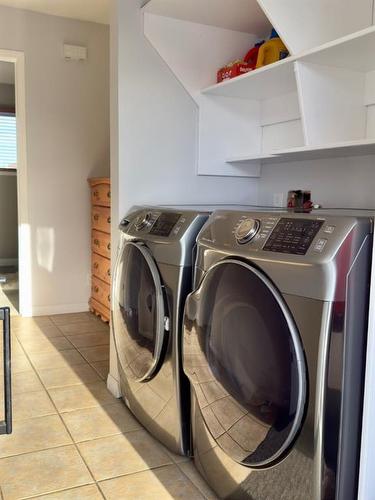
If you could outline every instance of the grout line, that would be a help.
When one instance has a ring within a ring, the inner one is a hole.
[[[71,433],[64,421],[57,407],[48,391],[43,382],[27,353],[21,342],[21,347],[32,366],[37,376],[53,406],[56,410],[57,414],[59,417],[62,424],[66,430],[72,441],[72,444],[75,448],[81,459],[85,465],[94,483],[97,484],[97,482],[91,470],[86,462],[73,438]]]
[[[200,487],[188,476],[180,466],[179,463],[175,463],[179,470],[183,475],[185,477],[186,477],[189,482],[193,484],[193,485],[202,496],[203,497],[207,500],[210,500],[210,497],[207,496],[204,491],[202,491]],[[203,482],[204,480],[203,478],[200,474],[198,470],[197,471],[199,475],[202,479]],[[206,484],[208,487],[209,488],[208,484],[206,482]],[[181,462],[184,463],[188,463],[186,462]],[[193,462],[192,460],[189,462]],[[194,464],[193,465],[195,468]]]

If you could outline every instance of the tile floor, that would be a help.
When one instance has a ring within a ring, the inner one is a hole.
[[[121,401],[114,398],[107,389],[105,382],[108,371],[109,345],[109,328],[89,312],[36,318],[12,318],[13,435],[0,437],[0,497],[4,500],[39,498],[54,500],[105,499],[114,500],[138,498],[147,499],[214,499],[215,497],[195,469],[190,460],[171,454],[141,427]]]

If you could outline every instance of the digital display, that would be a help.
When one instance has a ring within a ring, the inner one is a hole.
[[[175,213],[162,213],[155,222],[150,232],[152,234],[158,236],[168,237],[181,216],[181,214]]]
[[[324,222],[319,220],[293,219],[287,218],[282,218],[275,227],[262,250],[292,254],[305,255],[316,235]]]

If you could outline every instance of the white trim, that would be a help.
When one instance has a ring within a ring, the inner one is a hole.
[[[119,381],[114,378],[111,374],[108,374],[107,381],[107,387],[108,389],[115,398],[121,398],[121,394],[120,385]]]
[[[0,266],[13,266],[18,264],[18,258],[0,258]]]
[[[18,258],[19,264],[19,294],[20,314],[23,316],[31,316],[32,312],[32,293],[31,270],[31,237],[29,213],[28,198],[27,163],[26,128],[25,65],[25,57],[24,52],[0,49],[0,61],[15,63],[15,86],[17,129],[17,183],[18,205],[18,240],[19,254]]]
[[[59,314],[63,314],[84,312],[88,312],[89,308],[88,303],[79,303],[77,304],[60,304],[45,306],[34,306],[32,309],[32,316],[39,316]]]

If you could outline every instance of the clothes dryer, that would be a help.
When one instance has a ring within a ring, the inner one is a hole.
[[[197,242],[196,289],[187,297],[184,320],[183,365],[192,387],[192,414],[194,457],[196,465],[220,498],[261,500],[356,499],[358,474],[373,225],[373,213],[318,212],[314,213],[216,211],[200,232]]]

